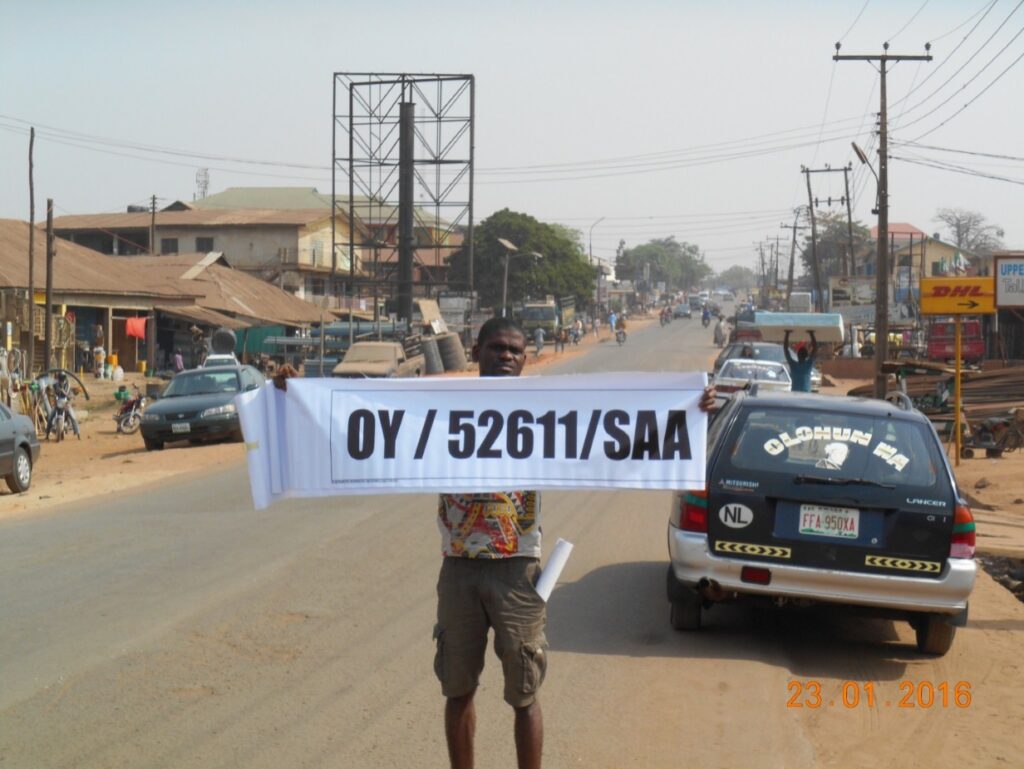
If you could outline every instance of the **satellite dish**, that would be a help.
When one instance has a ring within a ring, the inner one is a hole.
[[[236,347],[236,335],[230,328],[222,327],[214,331],[212,335],[210,344],[213,352],[219,354],[233,354]]]

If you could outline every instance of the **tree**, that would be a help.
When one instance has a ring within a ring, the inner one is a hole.
[[[948,239],[959,249],[981,255],[988,255],[1004,246],[1002,240],[1005,233],[1001,227],[993,224],[988,224],[985,216],[978,212],[956,208],[939,208],[933,221],[944,223],[948,232]]]
[[[519,249],[509,259],[508,284],[508,304],[550,294],[557,297],[574,296],[578,307],[589,306],[597,270],[589,265],[580,242],[579,233],[559,225],[544,223],[527,214],[502,209],[480,222],[474,229],[474,280],[481,306],[499,307],[501,302],[506,250],[497,240],[501,238],[514,244]],[[468,249],[464,247],[450,257],[449,281],[453,283],[468,283]],[[541,258],[530,256],[531,252],[541,253]]]
[[[832,276],[841,276],[843,272],[843,259],[849,259],[849,236],[846,215],[840,212],[817,212],[816,217],[817,240],[816,249],[824,290],[827,286],[827,277]],[[859,221],[854,221],[852,226],[853,232],[853,247],[856,264],[850,266],[859,266],[861,256],[872,242],[869,228]],[[811,236],[809,231],[804,237],[800,257],[806,274],[813,275]],[[780,260],[780,276],[788,274],[788,257],[784,270]]]
[[[686,289],[698,285],[701,280],[712,273],[711,268],[704,263],[697,246],[686,242],[680,243],[672,236],[662,239],[655,239],[631,249],[623,248],[616,257],[616,275],[619,279],[632,280],[644,280],[645,267],[652,285],[663,280],[669,290]]]
[[[749,289],[758,284],[758,278],[754,271],[746,267],[740,266],[733,266],[718,274],[715,279],[717,284],[722,287],[726,287],[734,290],[739,289]]]

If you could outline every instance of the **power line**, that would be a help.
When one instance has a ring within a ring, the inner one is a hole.
[[[861,8],[856,17],[844,34],[838,38],[839,42],[842,42],[850,33],[858,23],[869,4],[871,0],[865,0],[864,4]]]
[[[920,7],[908,21],[894,34],[888,38],[890,42],[894,40],[899,35],[912,23],[924,9],[929,4],[930,0],[924,0],[923,4]]]
[[[925,145],[914,142],[906,141],[894,141],[893,144],[900,146],[911,146],[919,149],[923,149],[982,157],[1015,161],[1024,162],[1024,157],[1008,155],[956,149],[931,145]]]
[[[941,123],[912,140],[915,142],[929,135],[944,126],[968,108],[984,94],[1024,57],[1024,52],[1019,56],[998,75],[981,91],[954,113]],[[1020,31],[1024,32],[1024,28]]]
[[[986,4],[983,4],[976,12],[955,27],[937,36],[932,36],[928,39],[933,43],[944,38],[954,33],[965,26],[986,8]],[[987,6],[989,10],[995,5],[998,0],[992,0],[989,4],[986,0]]]
[[[980,172],[970,169],[936,161],[932,162],[924,160],[918,160],[892,154],[892,158],[900,161],[966,175],[1011,183],[1020,185],[1024,185],[1024,179],[1019,179]]]
[[[909,112],[913,112],[928,102],[935,96],[971,63],[989,44],[992,40],[1003,28],[1008,23],[1010,19],[1020,8],[1024,4],[1024,0],[1021,0],[1006,17],[978,49],[944,82],[927,96],[916,104],[904,110],[904,113]],[[940,108],[952,98],[951,96],[936,109]],[[906,125],[912,124],[923,118],[918,118]],[[981,71],[989,66],[995,57],[989,63]],[[934,109],[927,114],[931,114],[935,111]]]

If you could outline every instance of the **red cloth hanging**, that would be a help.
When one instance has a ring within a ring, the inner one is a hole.
[[[145,340],[146,336],[146,317],[126,318],[126,332],[127,336]]]

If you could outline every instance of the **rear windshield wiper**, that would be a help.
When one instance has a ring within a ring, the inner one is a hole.
[[[829,477],[822,477],[803,475],[793,477],[794,484],[815,484],[839,486],[861,485],[891,490],[896,488],[894,485],[886,484],[866,479],[844,479]]]

